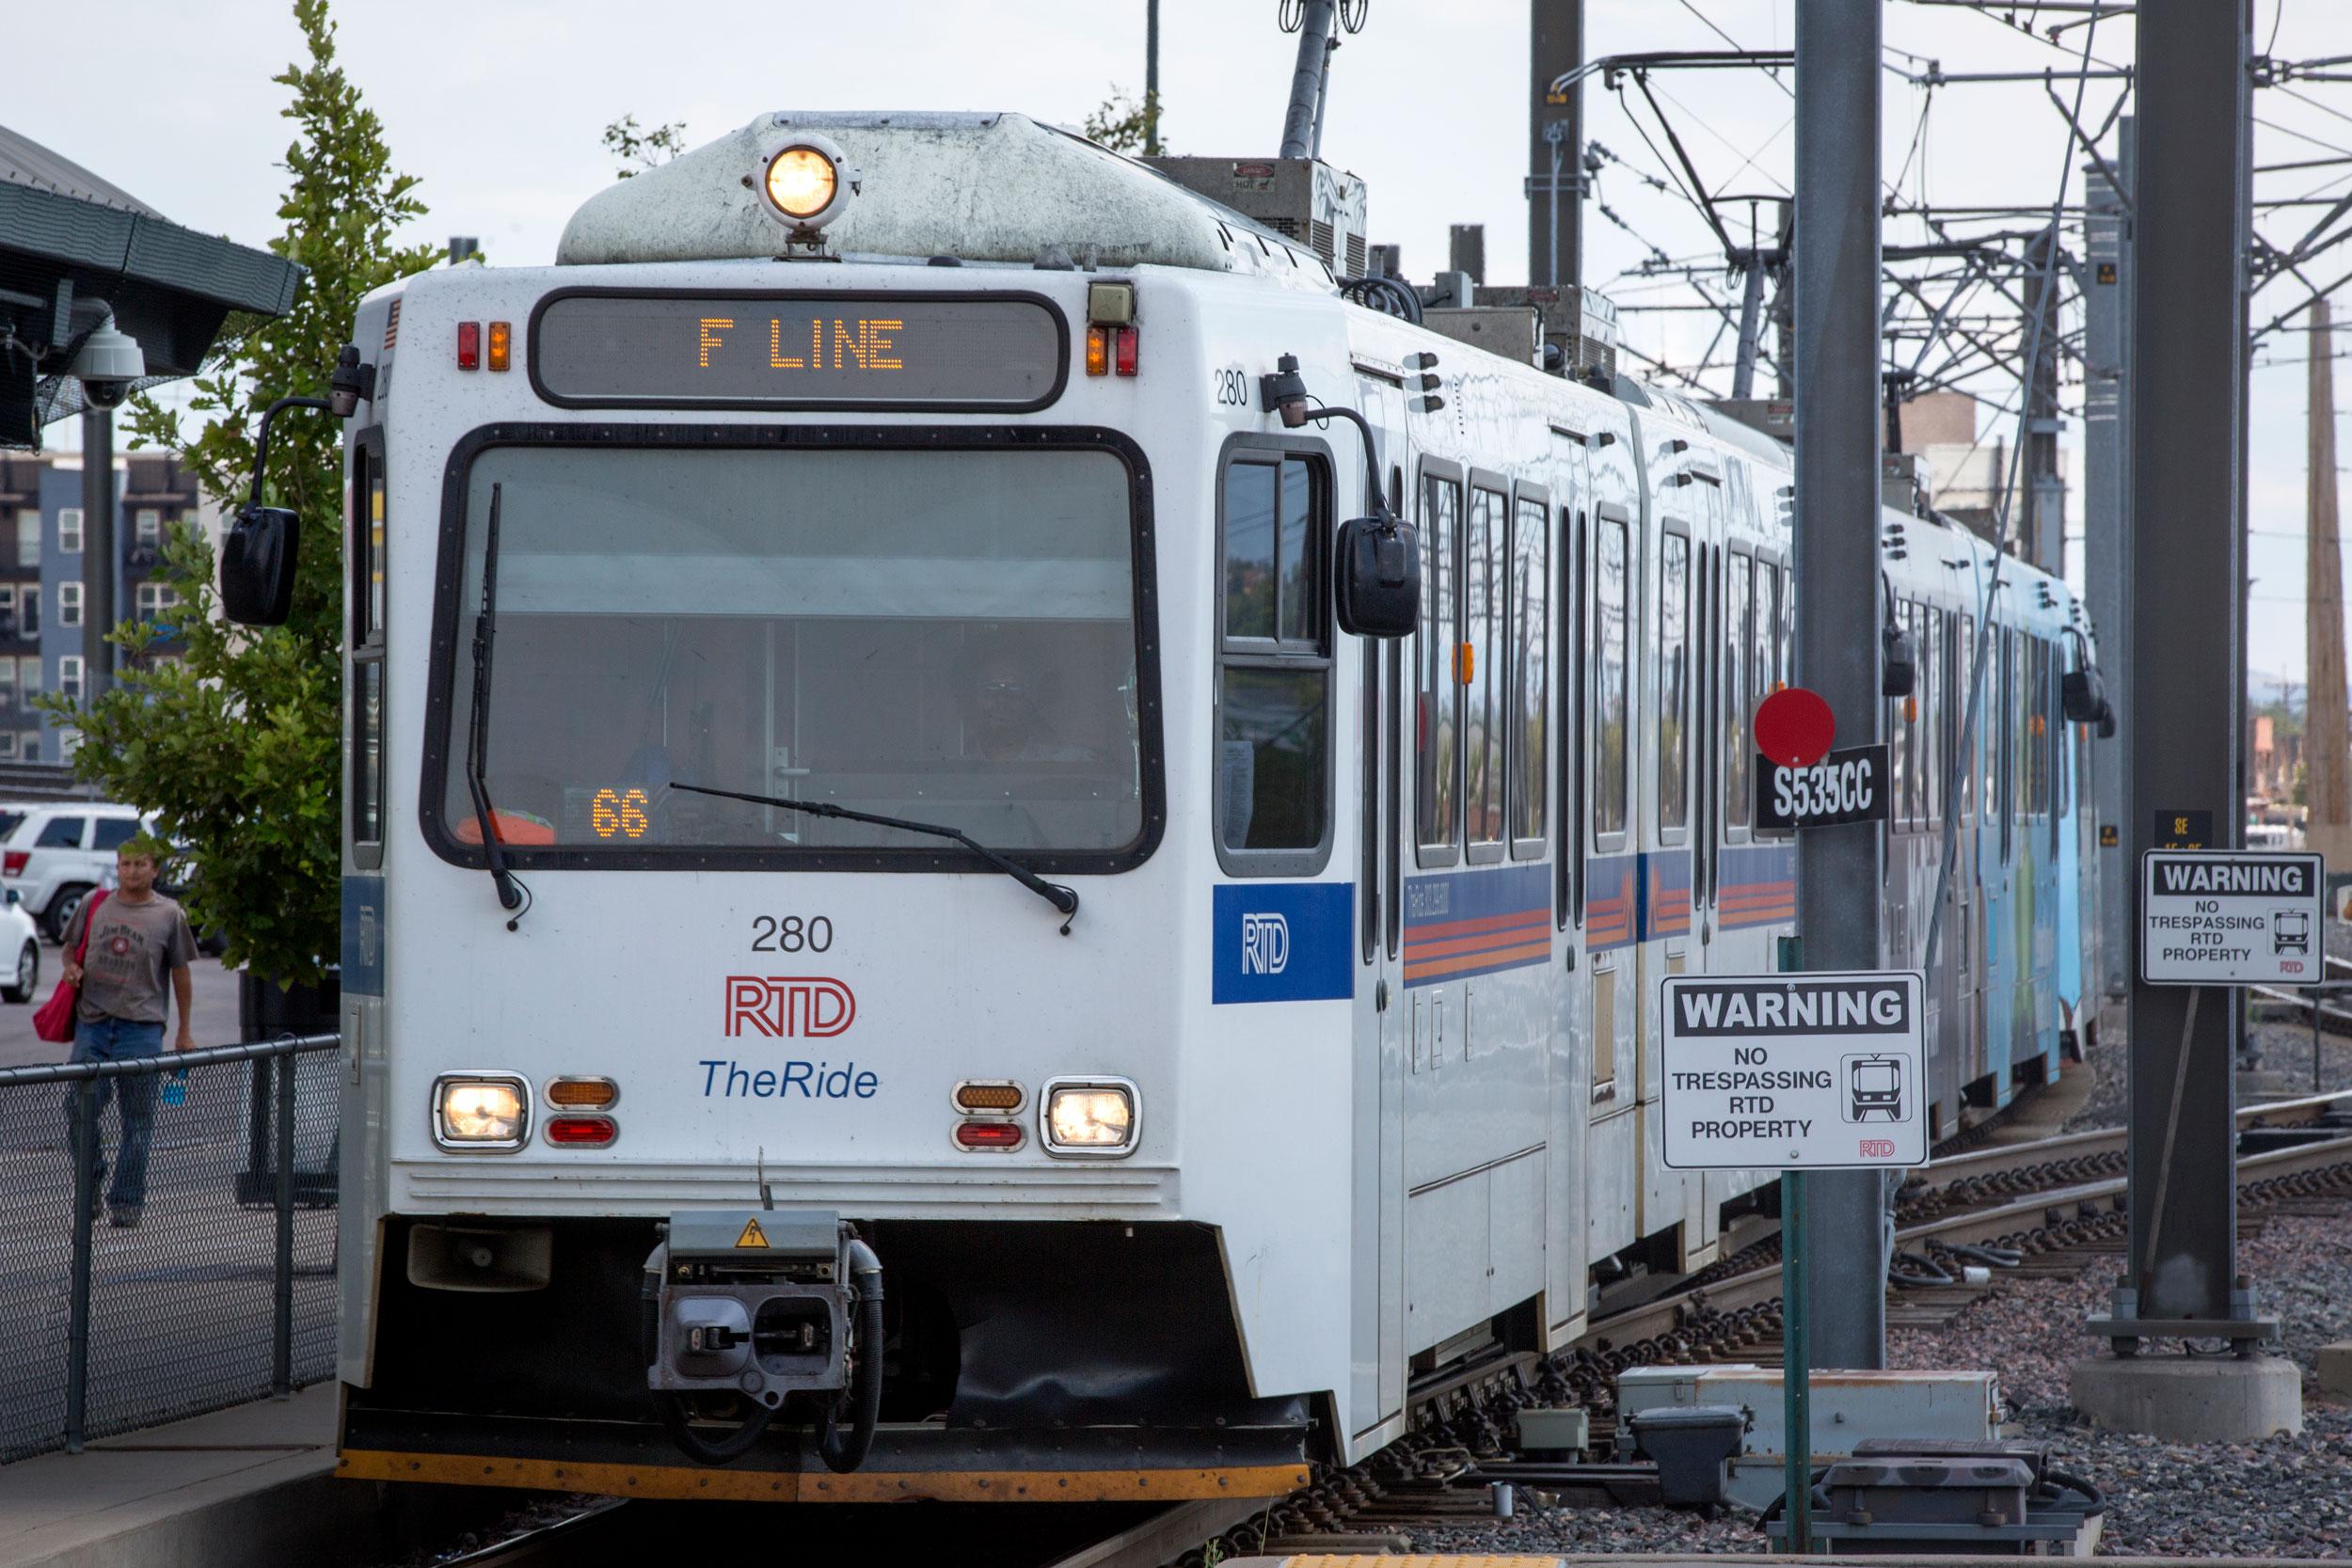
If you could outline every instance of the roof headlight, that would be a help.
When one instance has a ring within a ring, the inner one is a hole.
[[[858,171],[845,167],[842,150],[828,138],[811,134],[794,134],[771,150],[757,183],[771,214],[796,230],[818,230],[837,217],[859,188]]]
[[[500,1073],[455,1073],[437,1077],[433,1090],[434,1132],[437,1140],[444,1148],[476,1150],[511,1150],[521,1147],[529,1131],[530,1106],[528,1087],[520,1077]]]
[[[1139,1119],[1136,1087],[1124,1078],[1058,1079],[1048,1084],[1041,1098],[1041,1138],[1047,1153],[1067,1156],[1118,1157],[1131,1153],[1136,1147]]]

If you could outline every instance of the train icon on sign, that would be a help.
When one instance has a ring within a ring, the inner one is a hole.
[[[1906,1119],[1906,1065],[1902,1059],[1885,1055],[1855,1055],[1843,1058],[1841,1113],[1848,1123],[1863,1123],[1877,1117],[1891,1123]]]
[[[2274,956],[2293,952],[2309,957],[2311,950],[2311,916],[2307,910],[2273,910],[2271,916],[2271,931]]]

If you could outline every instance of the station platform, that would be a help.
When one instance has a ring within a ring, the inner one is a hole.
[[[261,1563],[291,1565],[347,1561],[354,1541],[374,1542],[412,1532],[431,1522],[412,1515],[447,1506],[416,1489],[339,1480],[334,1475],[337,1386],[330,1381],[298,1392],[290,1400],[257,1402],[170,1424],[95,1441],[81,1454],[52,1453],[0,1467],[0,1568],[209,1568]],[[496,1493],[463,1503],[471,1512],[494,1513],[508,1495]]]

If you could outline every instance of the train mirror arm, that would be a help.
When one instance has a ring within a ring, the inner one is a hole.
[[[727,790],[675,782],[669,787],[679,791],[765,805],[809,815],[859,822],[954,840],[1046,901],[1064,916],[1059,933],[1067,937],[1080,903],[1078,894],[1068,886],[1049,881],[954,828],[867,813],[830,803]]]
[[[266,407],[262,417],[257,436],[247,510],[258,509],[261,505],[270,436],[274,421],[278,414],[290,408],[301,408],[331,413],[338,412],[335,403],[327,398],[291,396],[277,399]]]

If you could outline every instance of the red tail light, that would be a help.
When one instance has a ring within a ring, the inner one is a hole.
[[[481,360],[481,326],[478,322],[459,322],[457,329],[457,368],[463,371],[472,371],[479,368]]]
[[[602,1116],[558,1116],[549,1118],[545,1125],[545,1140],[553,1145],[600,1147],[612,1144],[617,1135],[617,1124],[612,1117]]]
[[[1138,329],[1131,325],[1112,328],[1115,374],[1129,378],[1136,375],[1138,367]]]
[[[9,878],[22,877],[29,861],[29,850],[9,850],[0,854],[0,874]]]
[[[989,1120],[966,1120],[955,1128],[955,1141],[965,1149],[1009,1150],[1019,1148],[1024,1140],[1024,1130],[1019,1123]]]

